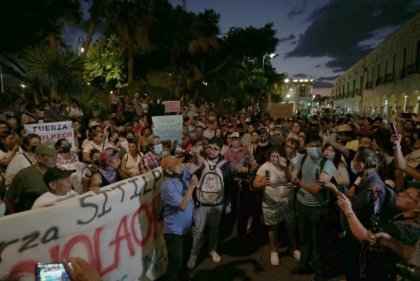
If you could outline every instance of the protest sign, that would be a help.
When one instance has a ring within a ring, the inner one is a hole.
[[[152,116],[153,128],[153,134],[159,136],[161,140],[177,140],[181,139],[182,135],[182,131],[183,119],[182,115],[172,115],[168,116]]]
[[[18,272],[22,281],[34,281],[35,263],[59,262],[66,258],[79,256],[88,261],[103,277],[103,281],[127,280],[155,280],[166,271],[167,254],[161,233],[157,232],[157,216],[160,197],[160,188],[162,176],[161,169],[157,169],[152,172],[104,187],[97,193],[89,192],[58,203],[53,206],[24,212],[0,218],[0,227],[2,234],[0,238],[0,279]]]
[[[23,125],[27,135],[28,134],[33,133],[39,135],[41,138],[41,143],[49,140],[56,141],[62,138],[66,138],[71,144],[73,149],[77,148],[76,147],[74,137],[74,132],[72,126],[72,121],[65,121],[61,122],[41,123],[30,124]]]
[[[176,113],[181,111],[181,105],[179,100],[175,100],[173,101],[166,101],[162,102],[165,106],[165,113],[171,113],[175,112]]]
[[[284,119],[293,117],[293,104],[291,103],[284,104],[278,103],[271,103],[269,108],[270,116],[274,118],[284,118]]]

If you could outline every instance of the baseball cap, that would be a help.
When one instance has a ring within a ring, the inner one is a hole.
[[[183,159],[181,158],[169,155],[163,158],[161,164],[163,170],[170,169],[170,168],[174,168],[179,165],[181,164]]]
[[[335,132],[352,132],[353,130],[351,126],[347,124],[342,124],[335,127]]]
[[[46,185],[48,186],[49,183],[60,179],[64,179],[71,176],[70,175],[75,171],[69,170],[65,170],[55,166],[56,167],[48,168],[47,170],[43,177],[43,179]]]
[[[231,134],[231,138],[240,138],[240,136],[238,132],[234,132]]]
[[[38,145],[35,150],[35,153],[39,155],[56,156],[57,156],[57,151],[55,147],[55,143],[51,141],[47,141]]]

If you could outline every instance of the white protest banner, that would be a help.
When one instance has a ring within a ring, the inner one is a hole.
[[[76,147],[74,138],[74,134],[72,126],[72,121],[64,121],[60,122],[42,123],[28,124],[24,125],[24,129],[26,130],[26,134],[34,133],[41,137],[41,143],[49,140],[56,141],[62,138],[66,138],[71,144],[73,149],[77,148]]]
[[[16,214],[0,218],[0,227],[1,231],[0,242],[0,278],[20,273],[21,281],[34,281],[35,265],[38,261],[44,263],[59,262],[66,258],[79,256],[85,259],[100,273],[104,281],[130,280],[155,280],[166,271],[167,255],[161,233],[157,233],[157,216],[160,197],[160,188],[162,176],[161,169],[157,169],[152,172],[104,187],[97,193],[89,192],[56,204],[52,206]]]
[[[181,111],[181,104],[179,100],[175,100],[173,101],[166,101],[162,102],[165,106],[165,113],[171,113],[175,112],[176,113]]]
[[[153,134],[159,136],[161,140],[177,140],[181,139],[182,135],[183,115],[170,115],[166,116],[152,116],[153,128]]]

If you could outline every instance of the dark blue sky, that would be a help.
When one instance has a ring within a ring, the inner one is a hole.
[[[327,88],[332,86],[332,80],[377,45],[420,10],[420,0],[278,0],[186,0],[187,10],[198,12],[211,8],[220,14],[220,27],[223,34],[231,27],[262,26],[268,22],[273,22],[280,42],[277,48],[278,56],[271,61],[278,73],[286,72],[291,76],[298,76],[307,75],[317,79],[316,88]],[[169,0],[174,5],[181,5],[183,0]],[[317,91],[325,94],[329,91]]]

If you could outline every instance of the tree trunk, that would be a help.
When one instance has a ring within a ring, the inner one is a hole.
[[[57,85],[52,85],[50,88],[50,92],[51,98],[57,98],[58,94]]]
[[[83,45],[84,51],[83,56],[85,56],[88,51],[89,48],[91,43],[96,26],[96,21],[94,20],[89,20],[87,28],[87,32],[86,39]]]
[[[48,39],[49,47],[53,50],[57,51],[58,49],[58,44],[56,36],[56,34],[52,32],[48,34]]]
[[[128,47],[128,76],[127,74],[128,80],[128,86],[132,86],[131,85],[133,81],[133,77],[134,63],[134,53],[131,43]]]

